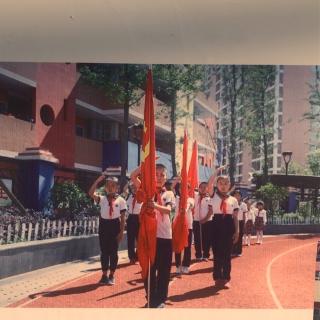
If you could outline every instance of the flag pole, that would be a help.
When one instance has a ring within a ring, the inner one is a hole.
[[[150,308],[150,273],[151,265],[150,267],[151,263],[149,258],[148,274],[148,298],[147,296],[148,304],[148,308]]]
[[[150,283],[151,277],[150,273],[151,267],[151,261],[149,256],[148,263],[148,286],[147,284],[148,290],[147,288],[148,292],[147,302],[148,304],[148,308],[150,308]],[[151,72],[152,72],[152,64],[149,64],[148,67]]]

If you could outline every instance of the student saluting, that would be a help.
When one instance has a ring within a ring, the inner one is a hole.
[[[114,285],[115,283],[114,274],[116,270],[118,262],[118,246],[123,237],[125,222],[125,214],[127,209],[126,202],[122,197],[117,194],[119,186],[118,185],[118,179],[114,177],[102,175],[93,183],[89,191],[89,195],[94,199],[94,201],[100,205],[99,234],[99,239],[101,254],[101,260],[102,276],[100,280],[100,284],[105,284]],[[95,193],[98,184],[106,179],[105,188],[106,195],[102,196]],[[108,274],[108,270],[110,270],[109,277]]]

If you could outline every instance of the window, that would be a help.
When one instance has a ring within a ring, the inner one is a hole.
[[[282,137],[282,132],[281,128],[278,128],[278,139],[280,139],[281,141]]]
[[[239,151],[243,151],[243,142],[239,142]]]
[[[84,128],[78,125],[76,127],[76,135],[82,137],[84,136]]]
[[[215,100],[216,98],[216,101],[220,100],[220,93],[219,91],[216,95]]]
[[[241,175],[242,173],[242,166],[238,166],[238,174]]]
[[[200,165],[204,166],[204,156],[199,156],[199,161]]]
[[[278,125],[281,126],[282,126],[282,119],[283,119],[282,115],[279,115],[278,118]]]
[[[281,100],[279,100],[278,105],[278,112],[283,112],[283,101]]]
[[[41,120],[46,126],[50,126],[53,124],[55,117],[54,112],[51,106],[47,105],[43,105],[40,110],[40,116]]]
[[[269,169],[273,167],[273,158],[268,158],[267,164],[268,162],[268,167]]]
[[[282,98],[283,96],[283,88],[281,85],[279,88],[279,97]]]
[[[238,155],[238,162],[241,163],[242,163],[243,160],[242,153]]]
[[[260,161],[255,161],[253,162],[252,163],[252,167],[255,171],[259,171],[260,169]]]
[[[255,159],[260,157],[260,148],[258,145],[257,147],[255,146],[253,147],[252,148],[252,158]]]
[[[277,167],[280,168],[281,168],[282,164],[282,157],[278,157],[277,160]]]
[[[282,144],[280,143],[278,143],[278,154],[281,154],[282,150]]]
[[[280,84],[283,84],[283,79],[284,75],[285,74],[281,73],[280,72],[279,79]]]

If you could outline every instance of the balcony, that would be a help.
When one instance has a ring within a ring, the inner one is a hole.
[[[90,169],[90,168],[94,171],[101,171],[102,161],[102,157],[103,145],[101,142],[77,136],[75,138],[75,158],[76,168]]]
[[[35,129],[34,131],[32,123],[18,119],[12,116],[2,115],[0,113],[0,149],[3,154],[3,151],[7,152],[8,156],[13,156],[18,153],[24,151],[28,147],[36,147],[35,140]]]

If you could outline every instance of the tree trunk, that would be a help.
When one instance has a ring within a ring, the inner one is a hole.
[[[171,125],[170,142],[169,141],[171,152],[171,160],[172,166],[173,176],[177,176],[176,157],[176,111],[176,107],[177,101],[176,94],[174,94],[171,105],[171,112],[170,117],[171,121]]]
[[[128,161],[128,132],[129,112],[129,108],[128,87],[129,86],[128,79],[128,67],[125,63],[124,68],[124,86],[126,95],[124,105],[124,111],[123,126],[121,144],[121,164],[120,193],[122,193],[125,185],[127,181],[126,182],[126,177]]]
[[[229,173],[231,185],[235,184],[236,162],[236,154],[235,156],[236,148],[236,137],[235,133],[236,125],[236,113],[237,95],[237,91],[236,84],[237,86],[236,66],[232,64],[232,88],[230,104],[230,116],[231,120],[230,133],[230,141],[229,162]]]
[[[268,177],[268,139],[267,134],[265,130],[266,128],[265,111],[265,97],[263,92],[262,94],[262,104],[261,109],[262,107],[261,117],[262,121],[263,137],[263,148],[264,158],[263,175],[264,183],[267,183]]]

